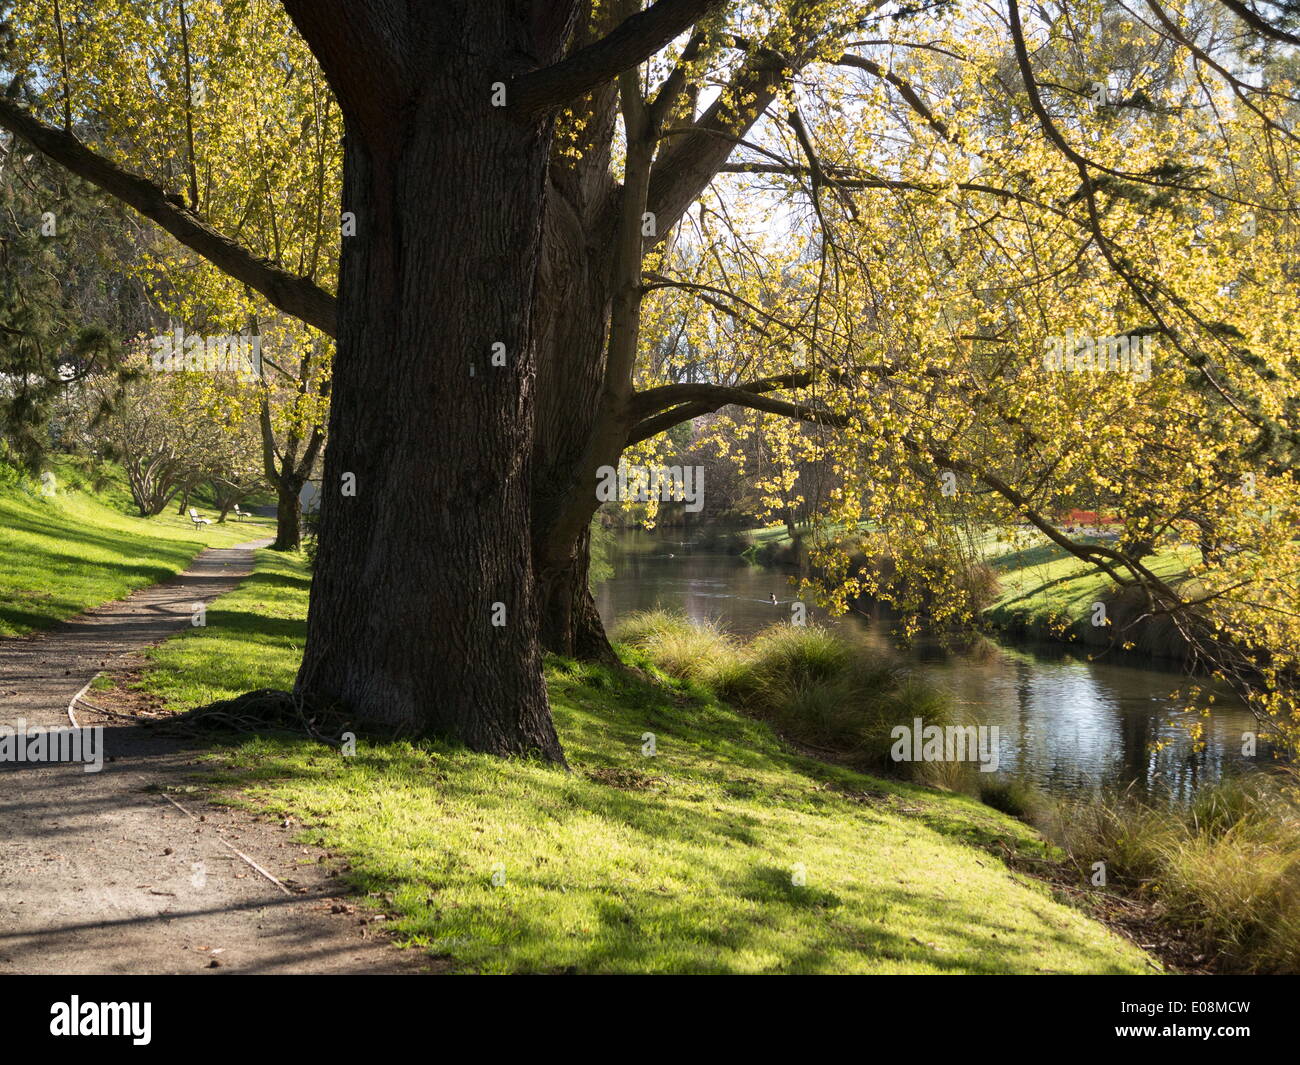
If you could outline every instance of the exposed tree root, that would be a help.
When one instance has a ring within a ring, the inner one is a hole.
[[[272,689],[261,689],[194,709],[167,722],[165,727],[196,731],[222,731],[240,733],[287,732],[296,735],[305,735],[319,742],[337,747],[342,745],[344,733],[356,733],[355,723],[351,715],[339,704],[319,705],[295,693]]]

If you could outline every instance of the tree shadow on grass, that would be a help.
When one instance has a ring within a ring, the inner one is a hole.
[[[349,760],[305,740],[272,735],[231,754],[236,770],[218,775],[221,783],[270,785],[269,797],[331,827],[319,839],[352,856],[346,881],[356,892],[401,898],[401,905],[386,906],[398,934],[467,970],[533,972],[826,972],[865,969],[976,972],[1042,972],[1042,942],[1060,942],[1073,965],[1114,972],[1122,966],[1100,932],[1096,948],[1028,889],[1007,878],[1004,889],[1025,894],[1024,921],[1017,928],[991,917],[985,904],[997,873],[933,868],[910,887],[880,882],[909,872],[902,843],[924,838],[937,862],[941,838],[989,844],[958,812],[923,817],[865,802],[851,807],[828,783],[876,796],[911,796],[920,810],[951,799],[786,754],[769,728],[674,688],[589,670],[581,677],[552,676],[557,717],[577,771],[571,774],[525,762],[501,762],[442,743],[365,747]],[[302,638],[302,621],[237,610],[209,614],[225,635],[258,644]],[[782,858],[799,854],[805,840],[824,847],[836,868],[800,887]],[[510,856],[510,880],[501,891],[489,886],[487,861],[493,846]],[[653,762],[637,756],[643,732],[657,732],[662,756]],[[302,579],[260,572],[245,586],[291,587]],[[872,863],[870,892],[851,873],[858,861]],[[591,771],[619,769],[601,779]]]
[[[993,570],[1001,572],[1047,565],[1066,557],[1064,549],[1055,544],[1045,544],[987,559],[987,563]]]

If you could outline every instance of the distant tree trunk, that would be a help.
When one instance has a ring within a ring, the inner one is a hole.
[[[292,430],[285,435],[282,448],[278,448],[273,432],[269,402],[264,396],[261,407],[264,477],[277,492],[277,537],[271,549],[283,551],[297,550],[301,542],[301,490],[313,473],[325,434],[317,427],[310,433],[306,446],[299,455],[300,437]]]
[[[181,494],[181,501],[177,513],[180,516],[184,516],[188,509],[191,491],[186,488]]]
[[[1213,524],[1207,518],[1193,518],[1193,522],[1197,527],[1197,543],[1202,562],[1206,566],[1215,565],[1218,561],[1222,548],[1222,544],[1215,531]]]
[[[301,544],[301,501],[300,496],[301,484],[295,484],[295,478],[283,477],[276,483],[277,499],[277,530],[272,549],[280,551],[295,551]]]
[[[164,456],[125,456],[123,462],[132,499],[141,517],[155,517],[164,510],[180,489]]]

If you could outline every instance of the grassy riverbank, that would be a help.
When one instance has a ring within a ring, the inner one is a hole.
[[[1215,972],[1300,973],[1300,775],[1281,765],[1270,770],[1226,779],[1199,791],[1190,803],[1179,805],[1149,803],[1129,794],[1111,794],[1059,804],[1053,834],[1068,852],[1068,865],[1080,876],[1098,860],[1104,861],[1109,886],[1145,909],[1153,940],[1177,940],[1179,957],[1191,966],[1207,966]]]
[[[1070,891],[1091,880],[1097,863],[1105,863],[1106,886],[1079,892],[1078,898],[1156,947],[1165,959],[1186,970],[1200,972],[1290,973],[1300,971],[1300,779],[1283,765],[1203,786],[1189,804],[1149,800],[1123,791],[1057,800],[1015,779],[949,771],[955,767],[939,763],[939,775],[922,763],[920,781],[971,792],[991,805],[1025,818],[1065,849],[1065,861],[1040,870]],[[917,766],[880,764],[888,745],[885,726],[911,718],[910,702],[929,723],[954,720],[953,707],[923,684],[859,684],[856,677],[881,673],[874,655],[846,655],[854,630],[827,633],[784,626],[745,643],[714,626],[658,611],[630,617],[620,628],[620,636],[641,648],[670,673],[702,684],[735,699],[797,741],[833,749],[833,756],[892,774],[914,774]],[[1095,603],[1106,603],[1108,616],[1122,624],[1127,602],[1115,595],[1110,581],[1054,547],[1012,552],[991,538],[984,548],[1004,582],[990,611],[1007,627],[1031,636],[1084,643],[1111,642],[1114,629],[1089,624]],[[1178,579],[1189,560],[1170,553],[1153,559],[1153,568],[1167,580]],[[1136,633],[1137,651],[1168,655],[1157,629],[1149,626]],[[798,684],[789,683],[789,671],[771,670],[773,657],[789,659],[795,651],[805,662]],[[755,544],[790,544],[782,528]],[[857,663],[864,656],[876,669]]]
[[[1121,648],[1155,657],[1179,658],[1184,650],[1179,636],[1168,619],[1145,620],[1127,630],[1126,623],[1144,612],[1144,604],[1124,596],[1109,577],[1052,543],[1026,548],[1007,537],[990,533],[974,544],[975,553],[992,574],[994,594],[982,607],[982,616],[991,627],[1020,638],[1107,647],[1116,641],[1116,630],[1124,629]],[[795,548],[784,525],[744,531],[737,536],[749,544],[747,556],[763,564],[787,565],[795,562]],[[1184,577],[1196,551],[1188,548],[1182,551],[1166,550],[1145,561],[1158,577],[1175,584]],[[1108,621],[1094,625],[1095,605],[1105,604]]]
[[[1007,866],[1002,856],[1042,857],[1045,845],[1029,828],[968,798],[870,776],[792,754],[767,725],[732,710],[699,685],[667,679],[644,656],[628,651],[643,676],[551,659],[547,671],[555,717],[574,771],[490,758],[437,744],[359,745],[355,757],[293,737],[248,739],[217,754],[214,783],[236,801],[303,822],[303,839],[324,846],[346,870],[342,879],[385,913],[399,941],[434,954],[453,970],[492,972],[730,972],[1139,973],[1158,968],[1143,952]],[[308,582],[298,561],[261,551],[255,575],[208,610],[208,623],[158,647],[146,685],[176,710],[263,686],[289,686],[300,655]],[[653,733],[657,754],[645,756],[646,733]]]
[[[53,495],[43,495],[41,484],[19,477],[10,467],[0,466],[0,637],[22,635],[49,627],[80,612],[178,574],[204,547],[232,545],[265,536],[273,526],[263,519],[206,526],[198,530],[172,507],[156,517],[145,519],[130,515],[130,500],[119,484],[112,482],[96,492],[69,467],[58,468]]]
[[[1172,624],[1165,619],[1125,628],[1130,619],[1144,612],[1145,605],[1122,594],[1110,577],[1051,544],[1040,548],[993,553],[986,559],[998,577],[999,596],[984,612],[985,618],[999,630],[1021,637],[1108,646],[1116,640],[1117,627],[1126,631],[1119,644],[1132,644],[1126,649],[1155,656],[1178,658],[1184,649]],[[1174,584],[1185,577],[1191,553],[1169,550],[1146,560],[1146,564],[1160,578]],[[1099,625],[1092,622],[1097,603],[1105,604],[1107,622]]]

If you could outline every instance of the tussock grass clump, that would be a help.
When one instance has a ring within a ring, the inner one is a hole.
[[[952,762],[895,762],[889,757],[894,726],[911,725],[916,718],[938,726],[961,723],[949,693],[892,664],[882,664],[842,635],[820,626],[773,625],[742,645],[713,624],[694,621],[679,613],[657,609],[628,616],[614,631],[618,641],[643,652],[669,675],[704,685],[720,696],[773,723],[782,733],[795,742],[829,751],[857,766],[870,767],[926,784],[957,789],[963,784],[970,767]]]
[[[1155,902],[1161,920],[1195,937],[1202,951],[1218,958],[1221,969],[1259,973],[1300,973],[1300,782],[1293,771],[1235,776],[1202,793],[1186,807],[1157,807],[1122,794],[1071,804],[1060,819],[1061,842],[1080,869],[1104,859],[1112,886]]]
[[[753,639],[748,649],[748,657],[756,679],[760,685],[765,681],[801,685],[815,684],[830,681],[843,675],[850,663],[851,653],[847,643],[823,627],[777,624],[766,629]]]
[[[622,620],[614,631],[615,639],[644,652],[665,672],[674,677],[699,683],[715,689],[738,670],[740,652],[735,642],[712,621],[694,621],[683,614],[666,610],[653,610],[635,613]]]

